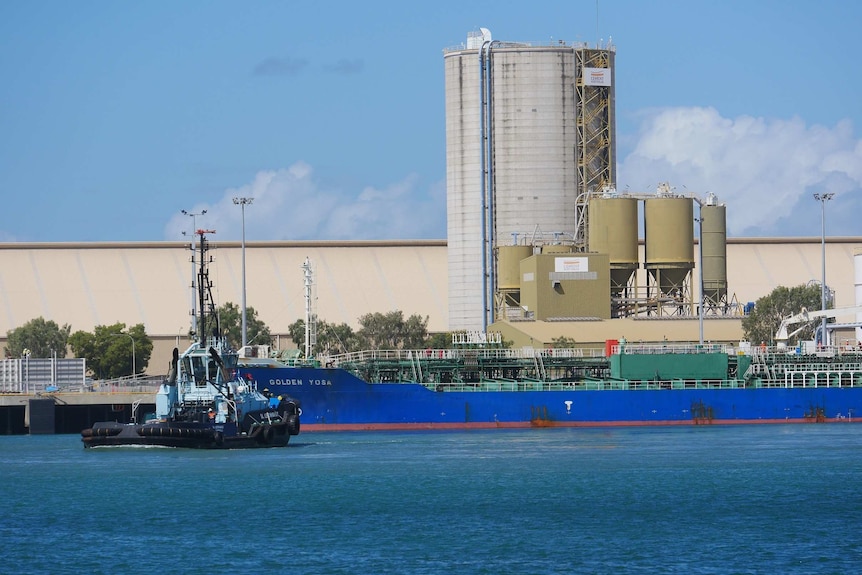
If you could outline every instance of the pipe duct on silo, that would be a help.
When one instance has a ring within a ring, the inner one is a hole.
[[[726,205],[706,205],[700,206],[700,214],[702,221],[703,260],[702,264],[704,295],[704,300],[710,304],[715,305],[726,299],[728,286],[727,275],[726,240]]]
[[[857,248],[854,252],[855,293],[855,305],[862,306],[862,248]],[[856,334],[857,344],[862,344],[862,328],[858,327],[856,329]],[[856,317],[856,322],[862,322],[862,312],[857,312]]]
[[[589,216],[588,225],[589,251],[609,254],[611,286],[612,293],[618,293],[626,288],[639,263],[638,250],[638,200],[634,198],[618,197],[592,197],[589,202]]]
[[[645,264],[648,274],[662,293],[667,294],[681,290],[694,266],[693,223],[693,199],[680,197],[661,197],[644,200]]]

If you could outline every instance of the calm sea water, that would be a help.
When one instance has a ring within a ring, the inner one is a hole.
[[[603,429],[514,430],[445,432],[303,433],[286,449],[219,452],[144,448],[83,449],[77,436],[0,436],[0,476],[4,492],[0,531],[0,573],[42,574],[237,573],[346,574],[759,573],[846,573],[862,571],[862,424]]]

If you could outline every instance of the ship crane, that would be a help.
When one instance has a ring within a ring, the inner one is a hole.
[[[807,323],[815,319],[826,318],[831,318],[858,313],[862,313],[862,305],[857,306],[814,311],[809,311],[804,308],[800,313],[789,316],[782,321],[775,336],[778,347],[786,347],[787,340],[797,334],[805,328]],[[802,326],[789,333],[787,328],[802,323]],[[824,333],[824,340],[827,344],[830,343]]]

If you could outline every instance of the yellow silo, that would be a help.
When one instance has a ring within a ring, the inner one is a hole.
[[[639,263],[638,254],[638,200],[630,197],[594,197],[589,200],[589,217],[588,224],[589,252],[608,254],[610,263],[611,293],[617,293],[626,288]]]
[[[658,287],[662,294],[682,295],[689,276],[694,265],[693,217],[693,200],[685,197],[673,196],[646,199],[644,203],[645,257],[645,267],[654,286]]]
[[[726,240],[726,206],[722,204],[709,203],[715,196],[710,196],[706,205],[701,206],[700,213],[702,220],[702,253],[703,261],[702,265],[704,294],[704,299],[707,305],[715,305],[726,299],[728,286],[727,275]]]

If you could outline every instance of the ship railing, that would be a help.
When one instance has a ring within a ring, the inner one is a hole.
[[[632,354],[643,355],[666,354],[697,354],[718,353],[733,354],[735,347],[724,344],[706,344],[684,343],[667,342],[663,343],[641,343],[621,342],[621,343],[613,345],[611,350],[613,354]]]
[[[345,364],[367,363],[385,361],[417,361],[446,360],[459,361],[468,356],[482,360],[505,359],[518,359],[545,360],[549,358],[568,358],[599,357],[603,356],[603,350],[590,348],[540,348],[524,347],[509,349],[496,348],[442,349],[423,349],[366,350],[335,355],[319,358],[323,364],[334,367]]]
[[[112,393],[117,394],[140,393],[155,393],[164,380],[164,376],[148,376],[140,374],[134,377],[129,376],[111,379],[93,380],[88,378],[81,382],[74,383],[58,381],[21,382],[2,389],[0,393],[42,394],[67,393]]]
[[[781,365],[779,371],[783,374],[784,387],[855,387],[862,386],[862,363],[854,362],[791,364]]]
[[[450,391],[468,392],[507,391],[515,392],[534,391],[636,391],[659,390],[703,389],[733,389],[742,388],[746,386],[742,380],[729,380],[715,379],[693,380],[674,379],[670,380],[597,380],[563,381],[513,380],[497,379],[478,382],[456,382],[432,384],[426,384],[427,387],[443,392]]]

